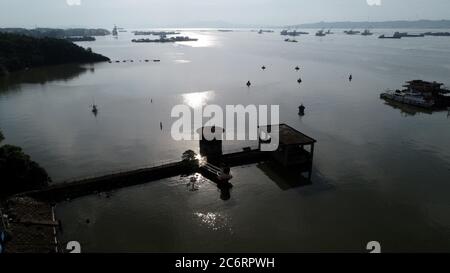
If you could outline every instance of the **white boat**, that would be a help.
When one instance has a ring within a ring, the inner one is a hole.
[[[392,91],[394,90],[388,90],[379,96],[383,99],[391,100],[410,105],[426,108],[430,108],[434,106],[435,104],[434,100],[430,99],[426,99],[420,92],[415,92],[406,90],[402,91],[398,90]]]

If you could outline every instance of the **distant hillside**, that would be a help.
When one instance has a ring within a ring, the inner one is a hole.
[[[373,22],[365,21],[367,22],[323,22],[308,24],[304,24],[289,26],[291,28],[313,28],[318,29],[325,28],[323,29],[337,28],[341,29],[374,28],[383,29],[383,28],[406,29],[410,28],[419,29],[450,29],[450,20],[420,20],[416,21],[395,21]]]
[[[43,28],[30,29],[20,28],[0,28],[0,32],[6,33],[10,33],[21,34],[39,38],[49,37],[54,38],[61,38],[79,36],[104,36],[109,35],[112,33],[105,29],[91,29],[79,28],[65,29]]]
[[[89,49],[85,49],[70,42],[65,40],[52,38],[35,38],[23,35],[6,33],[0,33],[0,76],[12,71],[20,70],[39,66],[72,63],[87,63],[109,61],[107,57],[94,53]]]

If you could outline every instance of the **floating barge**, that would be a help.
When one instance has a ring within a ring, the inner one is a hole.
[[[301,35],[307,35],[310,33],[306,32],[302,32],[300,30],[300,32],[295,30],[293,31],[284,30],[279,33],[283,36],[291,36],[295,37]]]
[[[133,39],[132,42],[135,43],[166,43],[185,42],[189,42],[198,41],[198,39],[190,38],[186,36],[187,37],[180,36],[176,36],[178,37],[169,37],[171,38],[162,37],[159,39]]]
[[[180,33],[181,32],[177,32],[169,31],[170,32],[162,31],[133,31],[134,35],[139,36],[147,36],[151,35],[160,36],[175,35],[179,35]]]
[[[444,88],[442,83],[422,81],[423,80],[413,80],[406,83],[403,90],[389,90],[381,94],[380,98],[387,100],[395,101],[404,104],[411,105],[428,109],[448,107],[450,106],[450,90]]]

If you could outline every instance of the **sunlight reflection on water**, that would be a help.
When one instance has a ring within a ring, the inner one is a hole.
[[[214,213],[212,212],[204,213],[197,212],[193,214],[200,220],[201,224],[205,226],[214,231],[225,230],[232,232],[232,230],[230,218],[219,213]]]
[[[184,103],[193,108],[198,108],[207,104],[208,101],[212,99],[214,95],[214,91],[207,91],[203,92],[199,92],[183,94],[183,99]]]

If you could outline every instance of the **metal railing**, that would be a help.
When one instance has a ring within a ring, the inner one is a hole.
[[[113,175],[118,175],[135,171],[143,170],[162,166],[167,165],[180,163],[183,160],[179,159],[173,159],[169,160],[156,161],[151,163],[147,163],[142,165],[137,165],[124,168],[117,169],[109,171],[105,171],[97,172],[86,175],[82,175],[68,178],[56,181],[51,185],[56,185],[61,184],[87,180],[102,177]],[[253,150],[258,149],[258,145],[248,145],[250,146],[229,149],[225,148],[224,150],[224,154],[231,154],[236,153],[243,152],[245,148],[249,147]]]
[[[114,175],[118,175],[135,171],[143,170],[153,168],[159,167],[167,165],[180,163],[181,159],[166,160],[140,165],[131,166],[126,168],[114,169],[116,170],[98,172],[87,175],[78,176],[67,179],[57,181],[52,184],[55,185],[74,182],[87,180],[96,178],[109,176]]]

